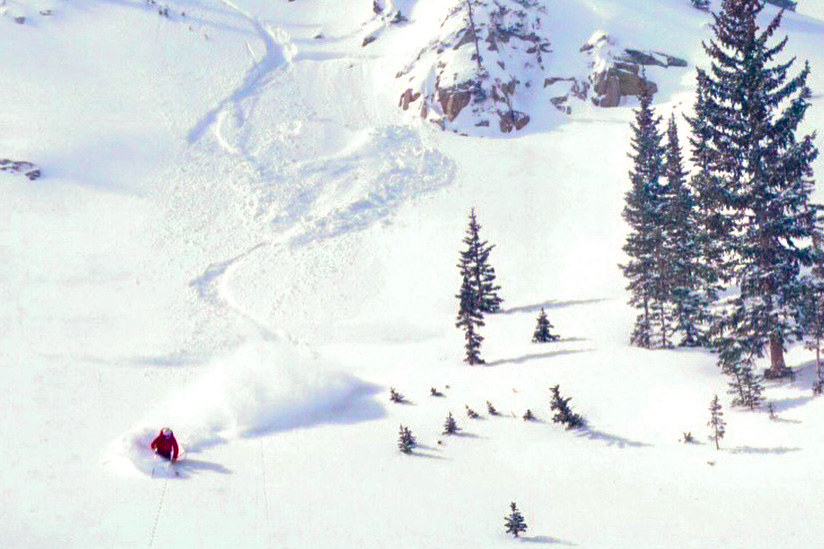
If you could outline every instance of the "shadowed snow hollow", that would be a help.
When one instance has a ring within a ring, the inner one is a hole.
[[[123,465],[131,465],[144,472],[152,471],[154,458],[149,448],[151,440],[162,426],[171,426],[185,451],[194,452],[240,437],[250,437],[323,423],[348,423],[380,418],[384,413],[382,407],[370,398],[379,388],[338,370],[332,365],[302,354],[292,344],[282,341],[248,342],[228,355],[213,361],[202,378],[149,414],[147,419],[134,426],[113,444],[111,463]]]

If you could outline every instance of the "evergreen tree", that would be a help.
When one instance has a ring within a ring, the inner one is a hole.
[[[481,416],[467,405],[465,405],[467,416],[471,419],[477,419]]]
[[[525,413],[523,414],[522,419],[525,421],[534,421],[537,419],[536,418],[531,410],[532,409],[527,409]]]
[[[691,2],[692,6],[698,9],[705,10],[709,10],[709,8],[710,0],[691,0]]]
[[[517,538],[519,534],[526,531],[528,527],[523,516],[517,508],[515,501],[510,504],[511,513],[505,518],[505,523],[506,533],[512,534]]]
[[[474,291],[477,300],[476,307],[482,313],[495,313],[500,311],[502,300],[498,295],[499,286],[495,284],[496,277],[494,269],[489,263],[489,255],[495,245],[489,245],[487,241],[482,241],[479,234],[481,226],[478,222],[473,208],[470,214],[469,222],[463,242],[467,248],[462,252],[458,266],[464,279],[468,279],[470,288]]]
[[[627,288],[631,294],[629,304],[640,310],[631,338],[631,343],[644,348],[667,348],[672,346],[670,341],[671,323],[666,307],[669,290],[666,283],[666,258],[664,247],[663,187],[660,180],[664,173],[664,148],[661,143],[663,137],[659,129],[660,117],[656,116],[651,106],[652,96],[649,86],[644,85],[640,97],[640,108],[635,111],[635,121],[632,125],[633,136],[631,141],[633,168],[629,175],[632,186],[625,199],[626,203],[622,214],[631,231],[623,248],[630,261],[621,267],[624,275],[629,281]]]
[[[456,421],[453,417],[451,412],[449,412],[444,424],[444,434],[454,434],[461,429],[457,425]]]
[[[749,357],[744,359],[739,359],[729,364],[724,366],[724,371],[730,378],[728,394],[733,395],[731,406],[743,406],[748,407],[752,410],[760,406],[763,401],[762,393],[763,389],[761,376],[757,375],[754,370],[752,358]]]
[[[487,400],[486,402],[488,413],[493,416],[501,415],[499,413],[491,402]]]
[[[699,69],[694,118],[686,117],[691,127],[690,143],[692,152],[691,160],[697,171],[690,177],[690,185],[693,191],[692,197],[696,222],[695,244],[697,257],[694,266],[694,286],[698,288],[702,307],[702,320],[708,327],[708,336],[712,335],[718,325],[717,315],[712,313],[712,306],[717,302],[719,293],[723,288],[723,284],[729,281],[724,244],[727,233],[730,229],[729,221],[721,213],[720,205],[723,186],[713,167],[716,161],[715,155],[711,146],[710,135],[713,130],[710,120],[710,111],[706,97],[707,75]]]
[[[561,336],[551,333],[552,326],[543,307],[537,321],[537,325],[533,335],[532,342],[550,342],[558,340]]]
[[[402,403],[406,402],[404,395],[403,395],[398,392],[392,387],[390,387],[390,400],[393,402],[398,403]]]
[[[731,301],[715,331],[722,335],[719,350],[725,345],[741,348],[745,355],[761,356],[768,348],[771,362],[769,377],[781,377],[789,373],[784,361],[784,345],[799,335],[794,312],[801,291],[800,270],[812,263],[814,251],[809,244],[820,207],[809,201],[813,185],[811,164],[818,154],[810,135],[797,139],[796,133],[809,105],[810,91],[806,83],[810,70],[808,64],[792,78],[789,73],[795,59],[780,64],[775,60],[787,45],[787,38],[770,45],[781,21],[781,12],[763,29],[759,29],[757,19],[764,5],[757,0],[724,0],[720,13],[714,15],[714,39],[704,46],[712,64],[710,72],[699,71],[699,96],[703,104],[699,137],[705,147],[707,184],[696,189],[714,195],[699,198],[699,202],[715,201],[716,235],[722,239],[721,250],[727,257],[722,277],[733,280],[740,291]]]
[[[667,300],[671,307],[675,330],[682,335],[678,346],[696,347],[707,343],[705,335],[700,328],[700,323],[706,316],[707,302],[700,293],[699,247],[697,242],[698,222],[693,196],[687,184],[687,173],[685,169],[674,115],[670,116],[666,133],[665,162],[664,167],[666,183],[662,193],[662,205],[665,240],[664,245],[666,277],[669,294]]]
[[[721,405],[718,397],[716,394],[710,405],[711,417],[707,425],[712,428],[712,433],[710,436],[710,440],[714,440],[717,449],[720,449],[719,440],[723,438],[725,434],[725,427],[726,423],[723,418],[723,414]]]
[[[465,355],[464,362],[470,365],[483,364],[485,361],[481,358],[480,353],[481,342],[485,339],[477,332],[477,328],[485,325],[482,314],[478,308],[478,299],[477,294],[472,287],[470,278],[465,271],[459,296],[460,302],[456,326],[464,330],[465,346]]]
[[[822,364],[821,353],[824,342],[824,253],[822,253],[822,245],[824,241],[824,234],[818,229],[813,236],[813,242],[816,252],[815,264],[811,271],[810,275],[803,279],[801,301],[798,309],[799,323],[802,327],[806,337],[805,348],[816,351],[816,382],[820,387],[824,382],[824,371],[822,371]]]
[[[584,419],[579,415],[573,412],[568,404],[572,397],[563,398],[560,394],[559,384],[551,388],[552,395],[551,406],[551,410],[556,412],[552,419],[554,423],[560,423],[565,424],[567,429],[582,427],[585,425]]]
[[[413,452],[412,451],[417,445],[416,439],[408,428],[401,425],[400,430],[398,444],[399,449],[403,452],[407,454]]]

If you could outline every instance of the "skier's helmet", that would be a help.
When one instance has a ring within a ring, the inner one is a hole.
[[[164,427],[161,431],[162,435],[167,438],[172,436],[172,430],[168,427]]]

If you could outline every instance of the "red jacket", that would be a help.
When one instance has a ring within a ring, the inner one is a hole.
[[[178,444],[173,434],[168,437],[164,436],[162,430],[151,443],[150,447],[157,452],[170,455],[172,460],[176,460],[178,457],[179,449]]]

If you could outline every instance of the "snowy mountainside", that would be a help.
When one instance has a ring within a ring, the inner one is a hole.
[[[507,53],[500,81],[535,79],[513,101],[531,122],[505,139],[481,138],[500,135],[496,102],[465,107],[445,131],[418,116],[423,95],[404,113],[397,100],[408,87],[433,84],[439,54],[429,48],[452,6],[441,1],[207,0],[74,2],[5,0],[0,25],[0,159],[33,163],[43,177],[0,170],[0,297],[0,373],[4,431],[0,545],[11,547],[513,547],[502,520],[514,500],[530,525],[522,542],[610,549],[646,547],[816,547],[824,533],[817,523],[824,401],[811,395],[812,355],[797,345],[787,354],[799,377],[766,388],[778,416],[728,409],[726,381],[707,352],[691,350],[648,352],[627,345],[633,319],[620,273],[631,98],[608,110],[571,96],[569,116],[550,101],[567,93],[568,79],[543,87],[544,78],[573,78],[594,87],[592,62],[614,67],[628,49],[651,54],[660,64],[645,65],[661,115],[688,111],[710,17],[681,0],[500,1],[511,25],[541,15],[542,71],[528,41],[482,53],[485,62]],[[504,313],[486,317],[483,368],[462,365],[463,334],[455,328],[458,254],[471,207],[476,209],[502,287]],[[811,61],[814,102],[807,126],[820,129],[824,21],[817,3],[803,0],[781,27],[790,34],[789,53]],[[146,444],[166,424],[188,450],[177,475],[163,475]],[[558,384],[590,428],[577,433],[552,424],[548,388]],[[707,443],[707,408],[714,393],[721,396],[729,430],[720,450]],[[529,342],[537,316],[544,307],[562,339],[544,346]],[[396,449],[399,424],[410,428],[421,445],[408,457]],[[471,43],[442,52],[472,75]],[[434,77],[412,82],[394,76],[426,50],[408,74]],[[457,437],[442,434],[448,412],[463,429]],[[390,386],[407,396],[407,405],[388,401]],[[688,67],[663,67],[667,55],[684,59]],[[593,37],[609,36],[590,52],[579,50]],[[456,32],[463,24],[458,13],[448,23]],[[699,444],[678,442],[689,431]],[[486,414],[487,399],[502,413]],[[538,421],[521,419],[528,408]],[[482,415],[468,419],[467,405]]]

